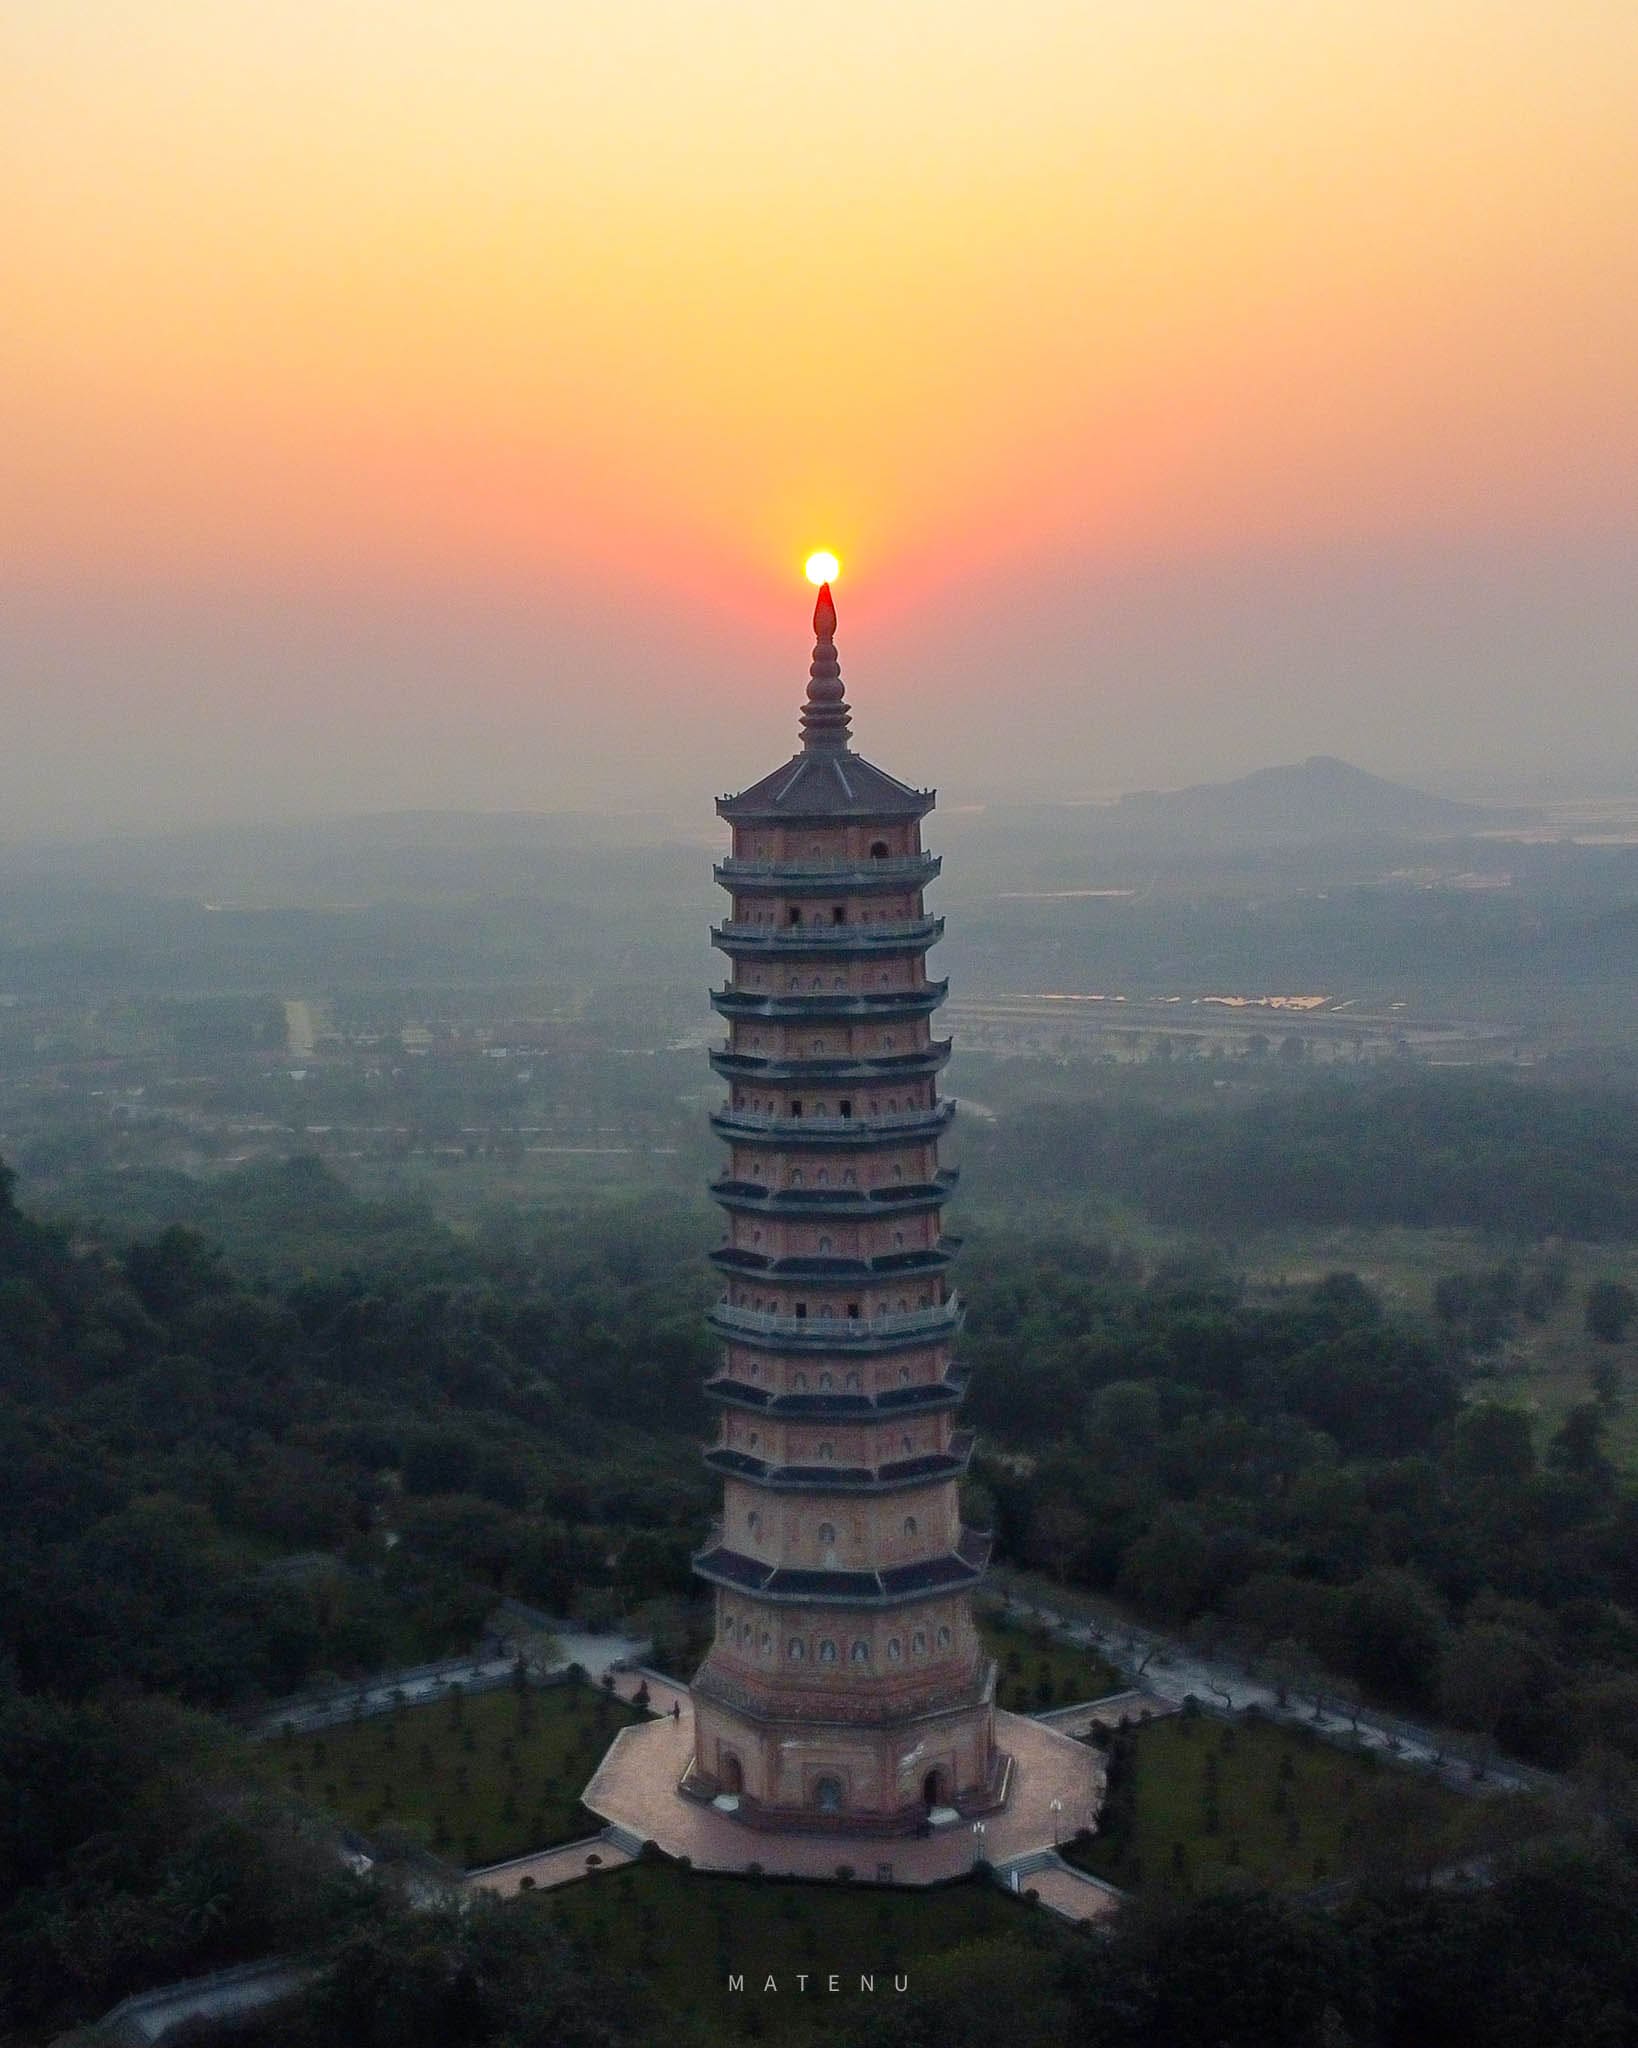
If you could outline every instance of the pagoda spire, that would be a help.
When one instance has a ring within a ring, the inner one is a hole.
[[[800,723],[804,746],[807,751],[847,751],[850,731],[850,708],[846,702],[834,640],[837,616],[828,581],[819,588],[813,619],[816,641]]]

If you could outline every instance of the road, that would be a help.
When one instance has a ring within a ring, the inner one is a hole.
[[[1315,1712],[1311,1704],[1280,1706],[1277,1689],[1230,1659],[1206,1656],[1184,1642],[1153,1632],[1084,1623],[1012,1593],[1011,1611],[1035,1615],[1065,1640],[1089,1648],[1130,1675],[1133,1684],[1158,1697],[1181,1704],[1191,1694],[1206,1704],[1241,1710],[1251,1706],[1270,1716],[1395,1755],[1399,1760],[1428,1768],[1454,1787],[1471,1790],[1475,1782],[1468,1754],[1455,1752],[1455,1738],[1445,1732],[1369,1710]],[[1557,1782],[1548,1774],[1498,1756],[1486,1766],[1483,1785],[1498,1791],[1540,1791]]]

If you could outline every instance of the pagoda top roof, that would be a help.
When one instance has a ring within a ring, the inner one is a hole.
[[[717,813],[732,821],[859,818],[920,818],[934,806],[934,792],[910,787],[853,752],[849,745],[850,719],[834,643],[837,616],[828,582],[820,588],[814,614],[816,642],[800,724],[804,746],[788,762],[738,794],[718,799]]]
[[[720,797],[716,807],[720,815],[736,822],[760,819],[922,817],[934,807],[934,791],[913,789],[850,750],[804,750],[739,794]]]

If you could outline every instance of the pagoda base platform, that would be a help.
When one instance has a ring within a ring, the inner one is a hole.
[[[987,1785],[932,1813],[921,1803],[896,1814],[850,1813],[819,1815],[810,1810],[766,1805],[747,1793],[721,1795],[714,1782],[700,1775],[692,1756],[677,1789],[684,1797],[733,1815],[741,1826],[764,1833],[817,1835],[827,1838],[896,1839],[933,1833],[937,1827],[986,1817],[1006,1806],[1012,1775],[1012,1757],[998,1748],[994,1754]]]
[[[965,1874],[979,1857],[996,1864],[1051,1847],[1096,1824],[1105,1792],[1103,1755],[1035,1720],[999,1711],[995,1718],[996,1743],[1008,1765],[998,1804],[922,1834],[868,1834],[840,1825],[817,1827],[811,1815],[792,1826],[787,1816],[749,1816],[745,1799],[732,1814],[681,1790],[694,1762],[692,1707],[683,1694],[678,1714],[620,1731],[582,1796],[584,1804],[601,1818],[699,1869],[742,1873],[753,1863],[769,1875],[834,1879],[839,1865],[848,1864],[860,1878],[911,1885],[940,1883]]]

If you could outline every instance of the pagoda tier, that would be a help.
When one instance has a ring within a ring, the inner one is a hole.
[[[933,793],[901,784],[850,751],[828,588],[820,595],[801,754],[718,810],[733,827],[732,854],[715,867],[732,912],[711,934],[730,971],[711,999],[728,1032],[711,1060],[729,1095],[711,1120],[729,1155],[711,1190],[726,1216],[723,1241],[710,1256],[724,1283],[709,1320],[724,1349],[708,1388],[720,1429],[704,1458],[723,1483],[723,1518],[693,1562],[716,1598],[716,1641],[694,1681],[696,1748],[684,1789],[725,1802],[749,1822],[885,1834],[915,1828],[935,1809],[985,1810],[1005,1775],[993,1741],[994,1672],[973,1625],[970,1596],[988,1564],[989,1536],[961,1527],[957,1491],[972,1457],[972,1433],[955,1426],[966,1380],[952,1352],[962,1315],[947,1278],[960,1242],[941,1228],[956,1176],[938,1160],[952,1111],[935,1086],[950,1046],[930,1033],[947,984],[927,977],[926,954],[944,930],[921,897],[941,865],[919,842]]]

